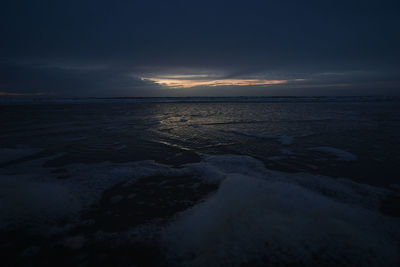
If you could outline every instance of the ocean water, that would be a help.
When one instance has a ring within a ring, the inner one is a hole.
[[[310,98],[154,98],[102,99],[2,100],[0,104],[0,253],[6,266],[80,265],[85,266],[113,265],[122,266],[400,266],[400,197],[400,103],[399,99],[368,97]]]

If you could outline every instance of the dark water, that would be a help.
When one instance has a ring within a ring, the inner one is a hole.
[[[65,164],[73,162],[92,162],[105,161],[122,162],[146,159],[178,164],[197,159],[192,153],[221,154],[242,154],[251,156],[261,160],[270,168],[288,171],[311,171],[332,176],[349,177],[361,182],[384,186],[398,182],[400,152],[400,102],[308,103],[125,103],[95,104],[19,105],[1,106],[1,121],[2,129],[0,137],[0,147],[31,147],[43,149],[42,154],[65,153],[63,157],[54,161],[54,164]],[[309,148],[322,146],[338,148],[353,153],[359,159],[353,163],[324,159],[329,156],[307,150]],[[278,137],[286,136],[293,139],[290,144],[282,145]]]
[[[237,265],[306,266],[313,265],[378,266],[383,263],[394,267],[398,262],[399,243],[385,236],[399,234],[398,199],[400,164],[400,101],[367,101],[255,101],[171,102],[87,101],[83,103],[44,103],[0,104],[0,175],[3,180],[0,198],[4,201],[1,250],[7,265],[27,265],[31,263],[38,266],[57,264],[74,265],[157,265],[226,266]],[[264,199],[270,185],[230,177],[238,174],[252,177],[285,177],[285,184],[296,184],[306,191],[276,188],[270,192],[279,191],[282,198]],[[263,203],[258,210],[245,212],[238,209],[234,197],[224,212],[233,205],[237,208],[222,219],[214,217],[214,203],[230,199],[232,193],[249,200],[247,208]],[[301,211],[311,203],[326,203],[326,208],[315,207],[313,215],[295,215],[272,222],[262,216],[285,210],[287,191],[292,198],[290,212],[294,209]],[[300,224],[315,220],[332,207],[334,213],[355,214],[349,211],[355,204],[360,215],[338,216],[344,222],[342,227],[331,224],[337,217],[320,224],[320,230],[314,231]],[[219,236],[211,242],[220,253],[206,251],[207,241],[196,241],[201,235]],[[283,225],[282,235],[274,236],[262,228],[263,224]],[[386,226],[374,236],[365,235],[378,222]],[[253,173],[259,162],[275,174]],[[256,213],[261,220],[257,223],[240,222],[240,215],[250,219]],[[265,189],[258,198],[250,200],[252,187]],[[291,238],[291,225],[308,234]],[[218,220],[231,220],[235,221],[222,227],[209,223]],[[365,229],[357,229],[358,220],[368,218]],[[194,210],[187,220],[178,218],[183,211],[183,218],[193,206]],[[269,205],[282,206],[278,211],[265,209]],[[206,217],[205,222],[196,228],[190,221],[201,222]],[[235,191],[235,183],[249,191]],[[231,226],[233,235],[220,230]],[[202,171],[190,169],[200,163]],[[270,248],[264,247],[270,242],[279,244]],[[222,174],[217,182],[206,182]],[[38,225],[46,225],[45,235]],[[257,231],[262,241],[253,239]],[[311,191],[319,197],[310,197],[307,192]],[[220,156],[207,161],[211,154]],[[226,155],[243,155],[233,159]],[[362,239],[371,246],[360,245]],[[333,241],[322,241],[325,235]],[[180,241],[172,240],[171,236],[178,236]],[[381,252],[386,245],[388,255]],[[31,200],[43,199],[31,205]],[[321,178],[323,182],[308,181]],[[304,200],[304,205],[293,204]],[[345,203],[349,206],[333,207]],[[345,180],[345,185],[335,182]],[[235,247],[242,247],[239,254]],[[369,250],[374,256],[367,256]],[[308,198],[316,200],[308,203]],[[253,226],[259,229],[248,230]]]

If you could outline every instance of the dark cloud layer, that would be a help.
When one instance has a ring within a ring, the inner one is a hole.
[[[201,1],[84,1],[20,1],[2,1],[0,8],[0,33],[2,37],[0,44],[0,92],[29,93],[46,93],[62,96],[97,96],[212,95],[331,94],[397,94],[400,83],[400,18],[398,1]],[[204,73],[221,78],[305,79],[301,82],[270,86],[199,88],[173,90],[139,79],[145,76],[168,74],[193,74]]]

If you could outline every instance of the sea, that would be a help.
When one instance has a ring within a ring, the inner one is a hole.
[[[395,97],[370,96],[366,97],[213,97],[48,99],[0,98],[0,254],[2,266],[393,266],[400,266],[400,99]]]

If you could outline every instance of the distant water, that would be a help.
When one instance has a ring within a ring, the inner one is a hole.
[[[235,102],[260,102],[264,103],[285,102],[356,102],[399,101],[400,98],[389,96],[333,96],[329,97],[325,96],[293,97],[250,97],[241,96],[237,97],[125,97],[103,98],[16,98],[10,97],[4,98],[0,98],[0,103],[11,104],[23,104],[27,103],[34,104],[41,104],[45,103],[50,104],[87,103],[198,103]]]
[[[86,265],[93,266],[113,264],[117,265],[226,266],[327,266],[398,266],[400,246],[399,196],[400,182],[400,101],[394,98],[380,97],[355,97],[257,98],[238,97],[234,98],[139,98],[103,99],[0,99],[0,225],[2,237],[1,245],[6,263],[24,266],[30,261],[39,266],[46,264]]]

